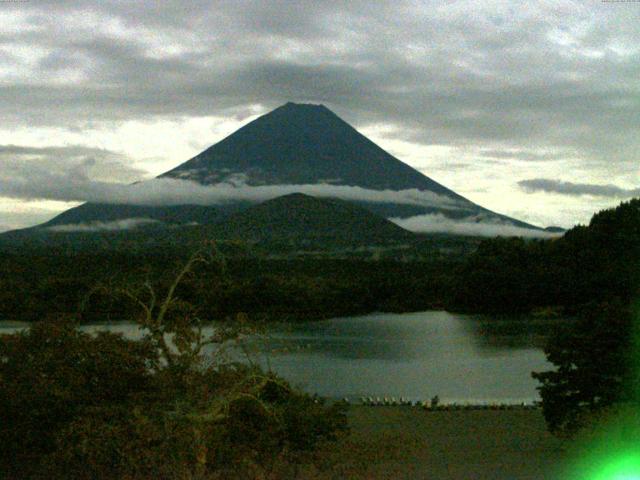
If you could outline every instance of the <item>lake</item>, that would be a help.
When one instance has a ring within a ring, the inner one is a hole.
[[[251,339],[252,350],[260,351],[253,359],[271,369],[307,392],[335,398],[384,397],[406,397],[414,401],[425,400],[438,395],[442,401],[493,402],[519,402],[537,400],[536,381],[531,378],[531,372],[550,369],[541,348],[550,327],[559,320],[543,321],[531,318],[510,318],[462,315],[439,311],[400,314],[376,314],[286,325],[272,325],[266,334]],[[134,324],[127,323],[82,326],[85,331],[107,330],[121,333],[130,338],[140,337],[141,333]],[[25,326],[17,323],[0,322],[0,334],[9,333]]]

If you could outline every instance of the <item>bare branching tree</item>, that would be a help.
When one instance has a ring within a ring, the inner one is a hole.
[[[189,278],[198,280],[197,271],[198,267],[216,268],[222,277],[226,274],[226,261],[213,242],[207,248],[197,251],[178,269],[164,292],[148,278],[139,285],[123,285],[115,282],[98,285],[87,294],[80,307],[81,311],[90,303],[92,296],[99,293],[117,299],[126,299],[133,304],[139,313],[132,318],[145,333],[143,340],[149,342],[158,354],[160,361],[156,368],[191,370],[202,366],[204,359],[203,353],[207,346],[214,346],[215,356],[209,356],[209,362],[224,362],[224,354],[230,346],[231,341],[237,340],[254,331],[243,313],[236,314],[233,322],[218,322],[214,325],[211,318],[203,318],[197,306],[180,298],[178,292],[181,285]]]

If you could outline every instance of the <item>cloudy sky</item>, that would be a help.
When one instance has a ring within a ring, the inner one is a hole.
[[[537,2],[465,1],[378,2],[288,1],[126,1],[0,0],[0,230],[37,224],[78,203],[68,202],[63,190],[80,180],[102,185],[151,178],[188,159],[256,117],[288,101],[322,103],[394,155],[439,182],[487,208],[536,224],[569,226],[588,221],[594,211],[640,194],[640,2],[546,0]]]

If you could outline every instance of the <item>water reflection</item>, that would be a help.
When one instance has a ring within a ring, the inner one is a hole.
[[[293,383],[307,390],[334,397],[367,395],[380,396],[403,396],[415,399],[424,399],[436,394],[447,400],[497,400],[537,398],[536,383],[530,376],[530,371],[550,368],[540,348],[549,325],[527,323],[526,319],[500,319],[500,324],[490,325],[490,319],[450,314],[446,312],[421,312],[408,314],[380,314],[276,327],[258,349],[264,352],[272,351],[268,358],[271,367]]]
[[[550,335],[561,322],[571,321],[567,319],[542,319],[523,315],[513,316],[474,315],[461,317],[461,324],[465,330],[469,332],[480,353],[487,352],[494,352],[509,349],[544,348]]]
[[[376,314],[358,317],[351,317],[290,325],[278,326],[268,334],[264,343],[267,349],[286,349],[292,351],[313,353],[317,355],[336,359],[353,360],[370,360],[403,361],[420,358],[431,359],[444,357],[468,343],[468,337],[457,318],[445,312],[421,312],[401,315],[389,314]]]

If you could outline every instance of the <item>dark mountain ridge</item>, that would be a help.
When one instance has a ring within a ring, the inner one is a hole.
[[[74,224],[9,232],[1,237],[0,246],[29,245],[33,246],[54,245],[82,250],[93,249],[132,249],[162,247],[177,245],[197,247],[204,241],[213,239],[266,247],[278,245],[280,250],[293,250],[310,247],[323,251],[338,249],[412,244],[419,240],[419,236],[400,227],[385,218],[351,203],[339,200],[321,199],[298,193],[294,193],[266,201],[229,215],[216,222],[202,225],[197,223],[168,227],[160,221],[143,223],[133,228],[110,229],[107,222],[96,221],[80,225]],[[131,217],[132,223],[144,217]],[[144,210],[132,210],[131,213],[144,213]]]
[[[280,239],[286,239],[302,242],[313,242],[328,241],[334,243],[358,245],[375,245],[415,240],[416,236],[412,233],[377,215],[356,205],[338,200],[324,200],[298,193],[293,193],[264,202],[233,215],[216,225],[217,238],[241,239],[249,241],[258,241]]]

